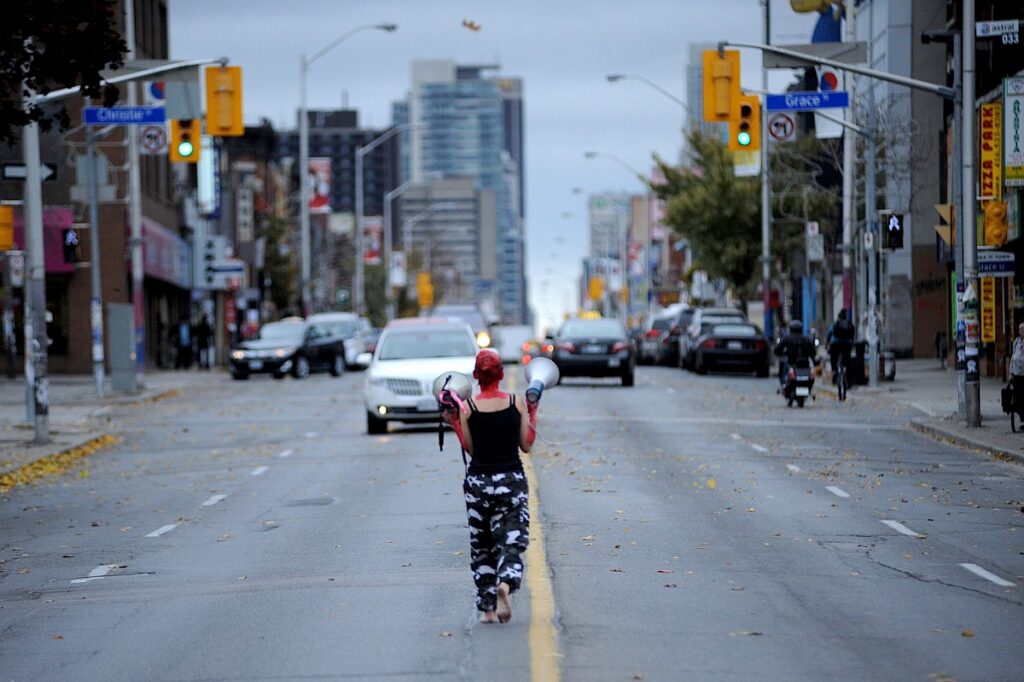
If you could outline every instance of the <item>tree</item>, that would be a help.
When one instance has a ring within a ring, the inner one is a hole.
[[[289,223],[282,218],[271,216],[266,221],[263,234],[265,242],[263,276],[271,281],[268,295],[278,313],[297,310],[296,293],[296,271],[288,245]]]
[[[24,99],[34,94],[44,94],[53,90],[80,85],[84,96],[100,99],[106,107],[112,105],[118,98],[118,87],[102,83],[100,71],[121,67],[126,47],[115,12],[120,4],[115,0],[21,0],[5,4],[0,42],[0,140],[10,144],[17,138],[21,128],[34,120],[46,131],[56,122],[63,130],[70,126],[70,121],[65,107],[29,105],[26,109]]]
[[[752,280],[760,253],[760,193],[757,178],[735,176],[732,155],[721,141],[694,130],[689,135],[689,141],[695,152],[695,166],[691,168],[676,168],[655,157],[665,178],[665,184],[653,186],[653,190],[667,203],[667,223],[681,236],[689,241],[697,256],[700,268],[713,278],[723,277],[736,289],[744,289]]]

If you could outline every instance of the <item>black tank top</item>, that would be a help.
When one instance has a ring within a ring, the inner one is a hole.
[[[509,406],[499,411],[485,412],[479,410],[470,398],[469,403],[471,411],[468,421],[474,452],[469,465],[469,473],[493,473],[523,470],[518,448],[521,420],[521,415],[515,404],[514,395],[510,395]]]

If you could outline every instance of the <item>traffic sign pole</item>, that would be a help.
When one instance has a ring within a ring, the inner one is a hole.
[[[97,396],[103,396],[104,370],[104,358],[101,273],[99,234],[97,174],[95,148],[96,134],[90,129],[87,133],[87,180],[89,200],[90,242],[90,266],[92,294],[90,315],[92,356],[94,380]]]
[[[24,234],[28,274],[26,281],[24,327],[25,343],[25,376],[28,395],[27,404],[30,419],[34,424],[34,443],[45,444],[50,440],[48,428],[48,342],[46,330],[46,308],[42,197],[39,154],[39,129],[37,123],[33,122],[23,127],[22,140],[24,159],[27,171],[24,189]]]

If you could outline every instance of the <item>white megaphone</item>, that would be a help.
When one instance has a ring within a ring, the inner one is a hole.
[[[432,387],[432,392],[439,404],[443,407],[457,409],[459,406],[450,404],[443,394],[446,391],[452,391],[460,400],[464,401],[470,398],[472,391],[472,385],[469,379],[463,374],[457,371],[451,371],[440,374],[434,381]]]
[[[536,357],[525,365],[524,372],[528,385],[525,395],[528,402],[534,404],[539,402],[546,387],[553,386],[558,383],[560,375],[557,365],[552,360],[542,357]]]

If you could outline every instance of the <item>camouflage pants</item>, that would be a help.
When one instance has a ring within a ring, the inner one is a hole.
[[[521,556],[529,544],[529,527],[528,486],[525,474],[520,471],[488,474],[467,474],[464,485],[471,544],[471,566],[477,591],[476,604],[479,611],[490,611],[496,608],[497,584],[502,581],[508,584],[512,593],[519,589],[524,569]]]

